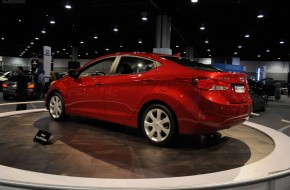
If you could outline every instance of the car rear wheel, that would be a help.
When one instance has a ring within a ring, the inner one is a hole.
[[[64,120],[69,116],[65,114],[65,109],[64,102],[62,97],[59,93],[55,93],[51,95],[48,102],[48,109],[51,116],[54,120],[60,120],[58,121]]]
[[[142,117],[141,124],[142,131],[144,135],[149,141],[155,145],[160,146],[166,146],[170,144],[173,140],[176,135],[176,128],[177,128],[176,124],[175,119],[171,110],[170,110],[166,107],[160,104],[156,104],[149,106],[144,112]]]

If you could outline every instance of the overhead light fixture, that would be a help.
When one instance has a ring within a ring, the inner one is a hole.
[[[241,49],[242,47],[242,45],[239,45],[238,48]]]
[[[72,7],[70,3],[68,1],[65,5],[66,10],[67,9],[71,9]]]
[[[2,36],[1,40],[5,40],[4,36],[3,38]]]
[[[96,35],[94,35],[94,39],[97,39],[99,37]]]
[[[283,44],[285,43],[284,40],[279,40],[281,41],[278,43]]]
[[[22,20],[20,19],[17,21],[22,22]]]
[[[179,48],[179,45],[176,45],[176,48]]]
[[[235,52],[234,51],[234,55],[237,55],[239,53]]]
[[[50,24],[55,24],[55,21],[53,17],[50,21]]]
[[[259,58],[262,56],[260,54],[256,56]]]
[[[39,37],[35,37],[35,40],[39,40]]]
[[[114,32],[118,32],[118,27],[116,25],[113,30]]]
[[[139,40],[138,43],[141,44],[143,43],[142,40]]]
[[[206,39],[205,42],[207,45],[209,42],[209,40]]]
[[[43,28],[41,32],[41,33],[45,34],[46,32],[47,31]]]
[[[245,38],[249,38],[250,36],[250,34],[247,34],[246,33]]]
[[[202,24],[200,28],[200,30],[205,30],[205,28],[203,24]]]
[[[106,47],[106,51],[109,51],[108,47],[107,49]]]
[[[191,0],[192,3],[197,3],[199,1],[197,0]]]
[[[280,60],[282,58],[279,57],[276,59]]]
[[[257,18],[263,18],[264,16],[264,15],[260,9],[258,16],[257,14]]]
[[[269,53],[270,51],[270,49],[267,49],[266,52]]]
[[[211,51],[208,47],[207,51],[210,52]]]
[[[29,43],[32,45],[35,43],[33,42]]]
[[[123,45],[120,45],[120,48],[123,48]]]
[[[81,40],[80,43],[83,44],[84,44],[84,41]]]
[[[147,21],[148,20],[147,13],[148,12],[142,12],[141,14],[141,18],[143,21]]]

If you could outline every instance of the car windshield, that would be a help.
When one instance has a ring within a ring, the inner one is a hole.
[[[174,62],[184,66],[187,67],[200,70],[215,71],[222,71],[209,65],[207,65],[200,63],[196,61],[185,58],[180,58],[172,56],[161,56],[166,59]]]

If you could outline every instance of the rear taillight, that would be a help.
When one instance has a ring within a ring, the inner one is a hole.
[[[34,89],[35,87],[35,85],[33,84],[28,84],[28,89]]]
[[[2,86],[2,88],[8,88],[8,85],[5,83],[3,83]]]
[[[192,84],[198,88],[200,89],[209,90],[228,90],[230,85],[230,84],[221,81],[215,80],[217,79],[205,78],[180,78],[179,80],[183,81],[184,82],[188,82]]]

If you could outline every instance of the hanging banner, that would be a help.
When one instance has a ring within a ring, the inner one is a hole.
[[[44,73],[45,77],[47,83],[49,79],[49,74],[51,70],[51,62],[52,58],[51,53],[51,47],[47,46],[44,46],[43,49],[43,67],[45,74]]]

